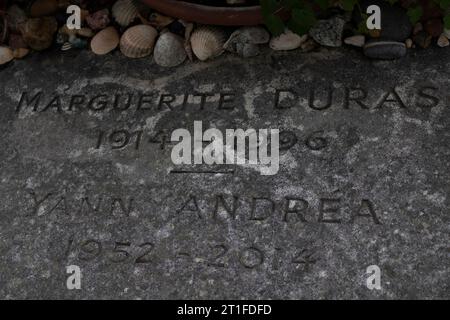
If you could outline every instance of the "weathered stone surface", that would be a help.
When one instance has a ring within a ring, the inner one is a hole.
[[[3,144],[0,150],[0,298],[8,298],[382,298],[449,298],[448,236],[450,131],[450,53],[448,49],[420,51],[394,62],[372,62],[353,50],[323,50],[319,52],[264,55],[247,61],[229,54],[209,63],[186,64],[168,73],[167,69],[156,66],[150,59],[129,60],[118,54],[95,57],[90,52],[40,53],[1,68],[0,130]],[[283,131],[279,174],[263,177],[258,171],[246,166],[180,168],[171,163],[168,136],[176,128],[192,129],[194,120],[202,120],[205,128],[278,128]],[[66,269],[71,264],[82,268],[82,290],[66,290]],[[381,291],[366,288],[366,267],[377,264],[381,270]],[[34,111],[33,101],[19,100],[42,93]],[[332,87],[332,103],[328,105],[327,92]],[[202,106],[202,98],[193,94],[209,95]],[[190,95],[184,107],[184,94]],[[132,98],[128,107],[126,93]],[[119,100],[113,111],[116,94]]]

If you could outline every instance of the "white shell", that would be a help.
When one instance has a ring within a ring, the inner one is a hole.
[[[13,51],[8,47],[2,47],[1,45],[0,50],[0,65],[6,64],[7,63],[14,59]]]
[[[147,56],[151,54],[154,47],[155,41],[158,34],[157,30],[151,26],[147,25],[138,25],[130,28],[125,31],[120,40],[120,49],[122,53],[126,56],[130,58],[141,58]]]
[[[190,41],[192,49],[195,55],[199,60],[204,61],[218,56],[222,54],[224,50],[223,46],[225,42],[225,33],[220,30],[220,29],[212,27],[201,27],[193,31]]]
[[[154,50],[154,58],[156,63],[161,66],[166,67],[173,67],[178,65],[184,62],[187,55],[184,46],[184,39],[177,35],[170,32],[162,33],[156,43]]]
[[[104,29],[95,35],[91,42],[91,48],[94,53],[98,55],[103,55],[108,53],[114,50],[118,46],[120,39],[119,34],[116,29],[112,26]]]
[[[113,5],[112,10],[112,15],[118,24],[124,27],[126,27],[130,25],[137,17],[139,12],[137,7],[133,0],[119,0]]]
[[[271,39],[269,44],[272,49],[278,51],[282,51],[293,50],[298,48],[308,39],[307,35],[300,36],[287,29],[286,29],[284,33]]]

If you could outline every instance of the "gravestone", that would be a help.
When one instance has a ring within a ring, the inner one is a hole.
[[[373,63],[354,51],[324,49],[314,53],[268,53],[246,61],[228,54],[208,63],[187,63],[175,69],[158,68],[150,59],[129,60],[118,54],[96,58],[90,52],[42,53],[4,67],[0,71],[1,172],[0,197],[0,298],[212,299],[216,298],[275,299],[360,298],[449,298],[449,254],[450,107],[450,50],[419,51],[399,61]],[[280,129],[280,168],[276,175],[261,175],[259,171],[244,165],[173,165],[171,133],[180,127],[192,131],[194,121],[202,121],[204,128],[233,129]],[[67,266],[80,266],[81,290],[67,289]],[[380,268],[380,289],[367,288],[367,267],[375,265]]]

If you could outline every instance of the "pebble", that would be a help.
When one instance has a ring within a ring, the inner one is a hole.
[[[445,35],[445,34],[442,33],[439,37],[437,41],[437,45],[442,48],[444,47],[448,47],[450,45],[450,41],[449,40]]]
[[[422,48],[428,48],[431,44],[432,40],[432,36],[430,35],[425,31],[421,31],[412,37],[415,44]]]
[[[370,42],[364,46],[364,54],[368,57],[372,59],[392,60],[400,58],[406,55],[406,48],[405,44],[401,42],[385,41],[377,41],[375,42]]]
[[[261,27],[243,27],[233,32],[228,41],[224,44],[224,48],[228,51],[236,53],[245,58],[250,57],[257,56],[260,52],[260,45],[267,43],[270,39],[270,35],[265,28]]]
[[[424,29],[423,26],[424,25],[420,22],[419,22],[414,26],[413,33],[414,35],[418,33]]]
[[[284,51],[293,50],[299,48],[308,38],[308,36],[306,35],[301,36],[295,33],[288,29],[286,29],[284,33],[278,36],[272,38],[269,43],[270,48],[276,51]]]
[[[338,17],[333,18],[328,20],[319,20],[314,27],[310,29],[309,35],[318,43],[323,46],[334,47],[338,47],[342,46],[342,37],[345,24],[344,20]]]
[[[409,49],[411,49],[413,46],[413,40],[409,38],[405,41],[406,48],[407,47]]]
[[[349,37],[348,37],[344,39],[344,42],[345,44],[357,47],[363,47],[365,43],[365,36],[363,35],[357,35]]]
[[[157,41],[155,45],[154,52],[154,59],[157,64],[164,67],[174,67],[183,63],[186,59],[187,55],[184,46],[184,39],[176,34],[170,32],[166,32],[161,34]]]

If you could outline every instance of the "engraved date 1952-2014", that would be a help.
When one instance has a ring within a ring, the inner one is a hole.
[[[72,235],[65,243],[64,259],[73,259],[82,263],[95,262],[100,263],[148,265],[164,264],[166,259],[170,259],[173,263],[195,264],[209,268],[226,268],[232,265],[238,265],[244,269],[270,268],[276,271],[283,266],[289,265],[295,271],[308,271],[319,259],[319,251],[313,246],[282,246],[264,249],[255,244],[232,245],[225,243],[210,243],[202,250],[191,246],[191,249],[167,249],[162,246],[158,249],[158,244],[153,241],[143,241],[139,242],[127,241],[102,241],[95,239],[75,240]]]

